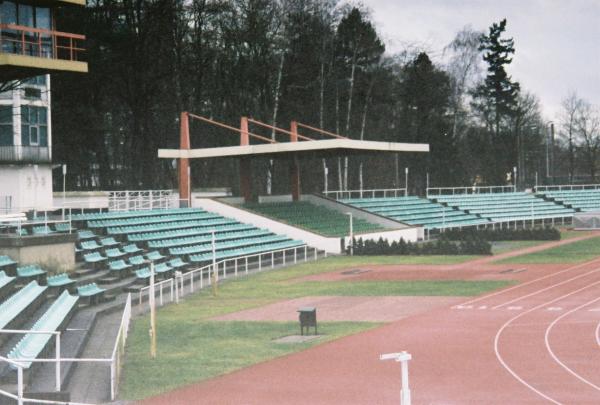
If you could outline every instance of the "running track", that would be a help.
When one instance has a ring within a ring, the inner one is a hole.
[[[509,288],[468,300],[456,306],[439,309],[264,363],[146,400],[146,404],[398,404],[400,385],[399,364],[392,362],[379,362],[378,355],[407,349],[414,357],[409,366],[413,404],[600,404],[600,258],[592,261],[552,271]]]

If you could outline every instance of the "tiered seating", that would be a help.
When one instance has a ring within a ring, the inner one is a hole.
[[[0,254],[0,270],[8,271],[9,273],[15,269],[17,263],[14,261],[8,256],[1,256]]]
[[[17,276],[20,278],[25,278],[34,279],[43,282],[45,281],[46,272],[40,266],[36,265],[28,265],[22,266],[17,268]]]
[[[298,202],[284,202],[252,204],[245,204],[244,208],[289,224],[298,227],[314,232],[328,236],[334,236],[338,237],[347,235],[349,231],[349,220],[347,215],[331,209],[304,201]],[[359,218],[353,218],[353,230],[355,234],[375,232],[383,229],[382,227]]]
[[[90,304],[95,302],[99,302],[104,297],[105,289],[101,288],[95,283],[91,283],[78,287],[77,288],[77,294],[81,297],[87,298]]]
[[[38,320],[31,329],[33,331],[56,331],[60,329],[68,320],[74,309],[79,297],[70,295],[67,291],[64,291]],[[36,359],[53,337],[53,335],[47,334],[35,334],[29,333],[24,336],[8,354],[8,359],[20,359],[24,358],[31,359]],[[32,363],[31,361],[21,361],[20,364],[26,369],[30,367]],[[11,364],[12,369],[17,367]]]
[[[35,281],[31,281],[31,282],[11,296],[0,305],[0,329],[4,329],[33,303],[40,298],[47,288],[46,286],[41,286]]]
[[[511,192],[507,193],[488,193],[461,195],[444,195],[434,197],[436,201],[448,204],[450,206],[455,207],[473,214],[478,214],[495,222],[512,221],[533,220],[570,217],[574,213],[573,209],[562,206],[550,201],[546,201],[530,193],[520,192]]]
[[[48,276],[47,279],[47,283],[48,287],[53,287],[58,288],[65,287],[67,288],[72,286],[75,285],[75,280],[72,280],[69,276],[69,275],[65,273],[61,273],[53,276]]]
[[[209,254],[212,261],[212,233],[215,232],[216,248],[220,259],[304,245],[302,241],[294,241],[284,236],[275,235],[267,230],[262,229],[198,209],[183,209],[181,210],[160,210],[140,212],[127,212],[88,214],[71,217],[75,222],[84,226],[92,226],[96,232],[86,232],[78,231],[80,238],[79,244],[83,261],[96,268],[106,268],[121,278],[127,277],[135,271],[138,278],[147,274],[142,267],[148,267],[147,261],[154,261],[156,274],[166,274],[175,269],[184,269],[192,262],[204,262],[203,254]],[[100,239],[95,235],[105,235]],[[195,261],[189,257],[195,255]],[[347,218],[342,215],[347,223]]]
[[[548,199],[551,199],[564,205],[567,205],[580,211],[595,211],[600,210],[600,189],[590,189],[588,190],[570,190],[552,191],[538,192],[537,194]]]
[[[474,214],[470,214],[460,210],[414,196],[407,196],[405,197],[373,198],[353,199],[340,200],[343,202],[365,210],[409,224],[414,225],[422,225],[427,229],[437,229],[485,224],[491,221]]]

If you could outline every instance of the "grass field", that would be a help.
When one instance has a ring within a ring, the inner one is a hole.
[[[431,256],[427,257],[351,257],[332,257],[319,261],[253,275],[235,280],[230,280],[220,285],[217,297],[213,297],[208,290],[188,297],[178,305],[171,305],[159,310],[157,318],[158,338],[158,357],[154,361],[149,358],[148,316],[134,318],[127,346],[126,360],[120,391],[121,399],[138,399],[167,391],[180,386],[210,378],[277,357],[378,326],[380,324],[365,322],[321,322],[318,330],[326,336],[305,344],[283,345],[273,343],[272,339],[283,336],[298,333],[298,322],[226,322],[209,320],[216,316],[245,309],[258,307],[280,300],[315,295],[387,296],[392,295],[467,296],[475,295],[505,286],[508,282],[498,281],[424,280],[418,281],[310,282],[298,281],[299,277],[368,264],[396,264],[403,263],[434,264],[465,261],[472,257],[458,256]]]
[[[492,254],[495,255],[512,251],[540,245],[540,244],[547,243],[547,241],[497,241],[492,243]]]
[[[537,252],[500,260],[494,263],[505,264],[542,264],[565,263],[575,263],[590,260],[600,255],[600,236],[592,238]]]

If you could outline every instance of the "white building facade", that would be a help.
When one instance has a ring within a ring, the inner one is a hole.
[[[0,94],[0,213],[10,211],[22,212],[32,210],[42,210],[51,209],[53,205],[52,190],[52,140],[50,75],[42,75],[23,80],[17,88]]]

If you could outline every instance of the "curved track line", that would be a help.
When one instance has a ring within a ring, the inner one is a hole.
[[[549,286],[533,292],[516,298],[495,306],[491,309],[495,309],[521,300],[538,294],[569,282],[586,276],[600,271],[600,268],[599,268],[583,274],[582,274]]]
[[[595,336],[597,345],[600,346],[600,322],[598,322],[595,332]]]
[[[593,263],[600,260],[600,259],[595,259],[590,261],[576,265],[560,271],[523,283],[519,284],[515,286],[492,293],[458,304],[452,307],[457,307],[470,304],[488,298],[523,287],[530,284],[552,277],[556,276],[563,273],[571,271],[576,269]]]
[[[543,398],[555,404],[560,405],[562,404],[538,390],[528,383],[506,364],[499,351],[499,340],[502,333],[511,323],[525,315],[538,309],[584,290],[600,283],[600,280],[591,284],[549,301],[536,306],[513,317],[503,324],[498,331],[494,339],[494,349],[496,357],[501,364],[515,379],[535,393]]]
[[[565,317],[591,304],[600,300],[600,297],[599,297],[564,313],[558,317],[548,326],[546,330],[544,339],[546,348],[549,353],[555,362],[559,364],[563,368],[572,375],[581,381],[587,384],[600,392],[600,387],[591,382],[580,375],[573,370],[561,361],[555,354],[552,350],[549,341],[549,336],[551,331],[558,322]]]

